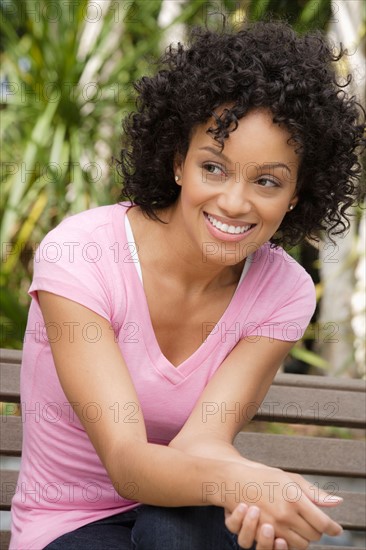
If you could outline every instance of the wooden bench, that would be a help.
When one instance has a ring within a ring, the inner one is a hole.
[[[343,525],[344,529],[360,532],[366,531],[366,499],[363,485],[366,474],[366,450],[363,431],[365,427],[366,415],[365,382],[361,380],[341,379],[317,376],[278,374],[253,422],[249,425],[248,431],[265,422],[296,424],[309,424],[317,427],[328,426],[352,429],[353,439],[303,435],[289,435],[266,433],[240,432],[235,443],[237,448],[248,458],[290,471],[313,476],[321,476],[320,488],[324,485],[324,475],[328,479],[337,494],[343,496],[344,502],[336,508],[328,509],[327,513]],[[19,383],[21,352],[10,350],[0,350],[0,373],[1,379],[0,402],[19,403]],[[1,455],[19,457],[21,453],[22,425],[20,416],[7,416],[1,418]],[[17,489],[17,471],[2,471],[0,510],[10,510],[11,497]],[[208,404],[205,414],[234,414],[226,410],[217,409],[218,405]],[[1,550],[8,548],[9,532],[5,531],[1,533]],[[349,482],[356,479],[356,491],[343,490],[341,484]],[[332,546],[313,545],[318,550],[329,550]],[[362,542],[363,546],[352,546],[359,549],[366,548]],[[247,411],[241,412],[250,415],[250,406]],[[351,546],[335,547],[341,550]]]

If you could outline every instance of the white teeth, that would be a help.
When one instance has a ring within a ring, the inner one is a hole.
[[[251,228],[251,224],[244,226],[239,226],[229,225],[225,223],[223,223],[216,219],[211,215],[208,214],[207,216],[212,225],[217,228],[221,231],[225,233],[234,234],[241,234],[247,231]]]

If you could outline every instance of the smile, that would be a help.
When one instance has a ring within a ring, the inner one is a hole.
[[[235,225],[224,223],[218,220],[210,214],[206,214],[207,219],[208,219],[213,226],[219,230],[224,233],[233,234],[243,234],[249,230],[252,226],[252,224],[242,225]]]

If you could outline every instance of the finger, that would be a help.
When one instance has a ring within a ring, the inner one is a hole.
[[[343,502],[343,498],[319,489],[315,487],[313,493],[308,497],[319,506],[328,507],[337,506]]]
[[[274,546],[275,533],[272,524],[264,524],[260,527],[257,541],[256,550],[273,550]]]
[[[292,476],[299,488],[301,496],[301,515],[306,522],[312,526],[317,531],[322,534],[325,533],[332,537],[342,533],[342,527],[336,522],[332,520],[322,511],[319,508],[314,501],[316,493],[312,485],[299,475],[294,475]],[[322,491],[321,493],[327,495],[328,505],[332,505],[330,501],[334,500],[334,495],[329,495]]]
[[[324,495],[320,496],[318,501],[313,501],[316,502],[318,506],[325,507],[333,507],[338,505],[342,503],[343,502],[343,498],[335,495],[331,495],[327,493]]]
[[[321,534],[326,534],[330,536],[336,536],[342,533],[343,529],[338,523],[333,520],[326,514],[317,507],[314,503],[307,499],[305,499],[302,506],[301,515],[305,522],[311,525],[313,529],[314,529]]]
[[[293,521],[291,525],[291,530],[298,534],[305,539],[309,541],[318,541],[321,537],[322,533],[316,529],[309,523],[300,516],[297,516]]]
[[[329,507],[335,506],[340,504],[343,502],[343,498],[339,496],[330,493],[321,489],[315,485],[310,484],[310,483],[300,476],[296,477],[296,481],[304,493],[310,500],[318,505],[318,506]]]
[[[281,538],[277,538],[274,542],[274,550],[288,550],[288,545],[286,541],[285,540]]]
[[[249,548],[253,545],[258,527],[258,525],[260,514],[260,509],[255,506],[250,506],[248,510],[242,523],[242,526],[238,535],[238,543],[241,547],[245,548]]]
[[[225,513],[225,524],[228,529],[234,534],[238,534],[241,528],[244,517],[247,512],[248,508],[247,504],[241,502],[233,511],[232,513]]]
[[[286,536],[286,540],[289,548],[292,550],[305,550],[308,548],[309,544],[309,540],[306,539],[294,532],[290,530]]]

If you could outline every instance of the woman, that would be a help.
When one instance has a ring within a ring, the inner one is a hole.
[[[284,22],[257,23],[237,33],[196,30],[188,47],[169,48],[156,75],[137,82],[137,112],[124,121],[124,143],[120,165],[128,202],[94,209],[69,218],[46,236],[36,255],[22,371],[24,443],[19,489],[13,501],[12,548],[83,549],[236,549],[257,543],[257,549],[305,548],[324,533],[335,536],[342,530],[320,507],[337,505],[341,499],[314,491],[302,477],[244,459],[235,451],[232,441],[264,397],[279,366],[307,325],[315,308],[314,287],[307,273],[278,246],[295,243],[323,229],[340,232],[347,228],[346,210],[354,201],[360,171],[356,154],[362,143],[363,124],[357,103],[336,83],[332,62],[338,59],[319,34],[298,37]],[[259,489],[255,503],[246,489],[251,485]]]

